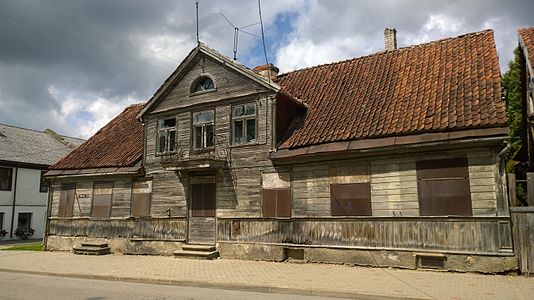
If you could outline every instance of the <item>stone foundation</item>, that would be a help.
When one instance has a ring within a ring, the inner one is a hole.
[[[47,251],[72,251],[73,247],[78,246],[83,242],[96,243],[107,243],[110,248],[112,253],[117,254],[129,254],[152,255],[173,255],[174,252],[182,249],[183,242],[164,241],[144,240],[138,239],[116,238],[111,239],[105,238],[77,237],[53,236],[48,236],[46,248]]]
[[[347,264],[361,266],[384,267],[391,267],[411,269],[433,269],[463,272],[502,273],[514,271],[518,269],[518,262],[516,256],[454,254],[446,253],[432,253],[417,251],[370,250],[310,247],[303,246],[281,245],[243,244],[231,243],[219,243],[218,247],[221,258],[273,261],[283,261],[287,259],[287,249],[303,249],[303,260],[307,262]],[[427,267],[419,265],[418,257],[442,258],[443,265],[438,267]]]

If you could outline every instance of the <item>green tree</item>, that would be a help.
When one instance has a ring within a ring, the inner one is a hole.
[[[520,150],[522,152],[523,142],[522,111],[521,94],[521,74],[520,53],[520,49],[516,48],[514,51],[514,58],[508,63],[508,71],[504,74],[502,79],[506,97],[508,123],[510,130],[510,136],[511,148],[508,154],[506,169],[506,173],[514,172],[517,179],[526,179],[527,167],[513,160]],[[527,195],[525,182],[518,182],[516,185],[516,193],[518,200],[525,205]]]
[[[508,158],[507,171],[513,171],[514,162],[510,160],[521,150],[523,144],[522,137],[522,108],[521,99],[520,78],[521,74],[520,65],[520,51],[518,47],[514,51],[514,58],[508,63],[508,71],[503,76],[503,85],[507,101],[507,115],[511,138],[511,150],[509,151]]]

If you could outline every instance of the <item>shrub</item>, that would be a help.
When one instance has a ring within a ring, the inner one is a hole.
[[[32,228],[24,228],[20,227],[16,229],[15,234],[17,236],[23,239],[27,239],[32,236],[33,236],[35,230]]]
[[[0,229],[0,237],[4,237],[8,233],[7,230],[3,229]]]

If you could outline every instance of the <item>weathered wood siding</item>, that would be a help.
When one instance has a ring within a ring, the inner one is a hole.
[[[226,98],[232,98],[264,90],[262,87],[236,72],[205,56],[201,55],[197,61],[192,63],[188,71],[176,84],[170,92],[157,106],[152,112],[156,113],[172,109],[187,107],[193,105],[212,102]],[[204,74],[210,76],[213,80],[216,87],[216,91],[194,95],[190,95],[190,91],[191,85],[199,76]]]
[[[534,274],[534,206],[528,207],[512,207],[510,208],[512,220],[514,237],[514,245],[516,253],[519,259],[519,265],[520,271],[524,274]]]
[[[130,209],[132,190],[132,180],[116,180],[114,182],[112,194],[112,202],[111,217],[119,217],[130,216]]]
[[[85,237],[120,238],[134,238],[145,239],[168,240],[185,240],[186,235],[187,221],[185,218],[158,219],[109,219],[105,220],[99,219],[98,220],[85,218],[63,219],[54,219],[50,219],[49,235]]]
[[[318,246],[343,246],[367,249],[413,250],[433,250],[443,252],[453,252],[491,254],[503,254],[510,255],[512,247],[510,222],[508,218],[490,217],[438,218],[409,217],[405,218],[308,218],[287,220],[265,219],[218,219],[218,242],[272,243],[281,244],[285,243]]]
[[[66,183],[75,183],[75,196],[73,210],[73,217],[90,217],[92,206],[95,182],[111,182],[112,186],[111,217],[123,218],[130,217],[130,211],[132,187],[132,181],[130,178],[122,177],[92,180],[88,179],[82,179],[65,181],[61,180],[54,181],[51,186],[52,197],[50,217],[57,217],[58,213],[61,190],[61,186]]]

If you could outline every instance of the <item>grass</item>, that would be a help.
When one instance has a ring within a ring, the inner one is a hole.
[[[7,248],[1,249],[4,250],[23,251],[43,251],[42,246],[43,245],[39,242],[36,243],[20,245],[15,245]]]

